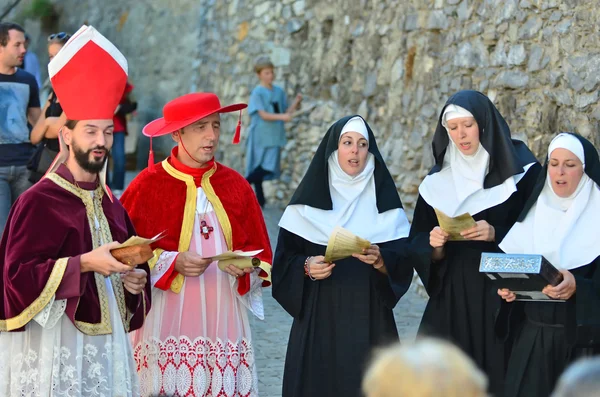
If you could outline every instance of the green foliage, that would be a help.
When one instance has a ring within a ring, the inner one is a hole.
[[[29,8],[25,9],[22,15],[24,18],[33,19],[42,19],[51,18],[55,16],[55,10],[53,5],[50,0],[32,0]]]

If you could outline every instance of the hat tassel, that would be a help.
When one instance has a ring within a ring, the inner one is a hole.
[[[152,138],[150,138],[150,146],[148,162],[148,171],[152,173],[154,172],[154,154],[152,148]]]
[[[240,110],[239,118],[238,121],[233,139],[232,143],[234,144],[238,144],[240,143],[241,129],[242,115],[242,111]]]

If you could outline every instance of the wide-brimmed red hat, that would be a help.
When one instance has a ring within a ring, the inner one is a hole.
[[[238,123],[233,139],[234,144],[239,143],[241,130],[241,111],[247,107],[247,104],[242,103],[234,104],[222,107],[216,94],[212,93],[191,93],[177,98],[167,103],[163,108],[163,117],[155,120],[147,124],[142,131],[144,135],[150,137],[150,145],[149,168],[151,169],[154,162],[152,148],[152,138],[175,132],[206,117],[216,113],[227,113],[236,111],[240,111]]]
[[[143,129],[143,134],[149,137],[156,137],[168,134],[176,131],[208,116],[217,113],[227,113],[241,110],[246,108],[247,104],[240,103],[222,107],[216,94],[212,93],[191,93],[177,98],[167,103],[163,109],[163,117],[155,120],[146,125]]]

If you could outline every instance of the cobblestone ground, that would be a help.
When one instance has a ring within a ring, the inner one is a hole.
[[[258,372],[260,397],[280,397],[285,356],[292,319],[271,296],[271,288],[267,288],[262,291],[265,309],[265,320],[261,321],[252,316],[250,318]],[[414,284],[400,301],[394,310],[395,317],[401,341],[413,341],[427,301],[417,293],[416,285]],[[264,215],[271,241],[274,249],[277,240],[278,228],[277,224],[283,212],[279,209],[271,208],[267,205]],[[126,178],[127,185],[137,173],[127,171]]]
[[[265,308],[265,320],[261,321],[252,316],[251,322],[259,380],[259,392],[261,397],[280,397],[285,356],[292,319],[271,296],[271,288],[265,288],[263,297]],[[410,289],[400,301],[394,310],[395,317],[401,341],[410,341],[414,340],[419,323],[426,304],[426,299],[417,294],[414,282]],[[278,231],[278,222],[282,213],[279,209],[275,209],[267,207],[264,212],[265,219],[273,247],[276,243]]]

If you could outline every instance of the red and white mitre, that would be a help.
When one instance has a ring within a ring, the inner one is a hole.
[[[71,120],[85,120],[112,119],[124,92],[128,76],[128,67],[126,58],[113,44],[93,27],[84,25],[72,36],[48,65],[48,70],[53,89],[67,118]],[[68,159],[68,148],[64,143],[60,133],[61,151],[49,169],[48,173],[55,171],[58,166]],[[100,182],[112,201],[112,195],[106,184],[106,171],[107,163],[100,175]]]

